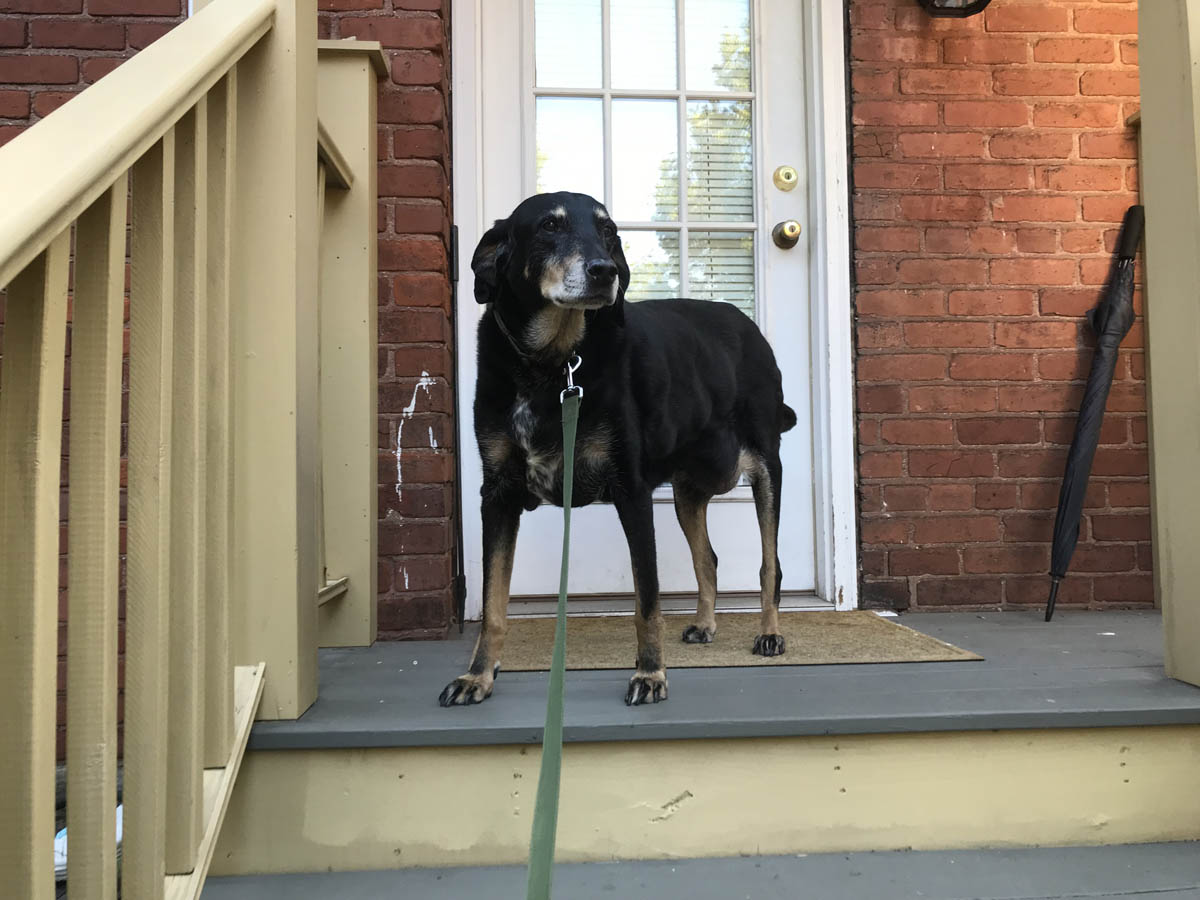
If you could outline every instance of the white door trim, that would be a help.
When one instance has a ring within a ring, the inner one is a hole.
[[[811,185],[809,196],[810,283],[812,340],[813,440],[817,594],[841,610],[858,608],[853,360],[845,74],[846,64],[842,0],[796,0],[804,4],[804,78]],[[474,384],[476,373],[474,336],[482,307],[473,302],[470,256],[483,231],[481,68],[480,0],[454,0],[452,10],[453,156],[454,221],[459,230],[457,325],[460,347],[456,349],[457,383],[461,389]],[[477,508],[481,475],[470,409],[460,404],[457,451],[462,455],[463,537],[467,587],[466,618],[475,619],[481,615],[482,537]]]

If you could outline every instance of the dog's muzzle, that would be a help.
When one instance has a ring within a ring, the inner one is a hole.
[[[595,258],[585,261],[577,256],[563,269],[558,270],[556,280],[543,279],[542,286],[545,297],[558,306],[580,308],[598,308],[615,304],[619,291],[619,276],[616,264],[610,258]]]

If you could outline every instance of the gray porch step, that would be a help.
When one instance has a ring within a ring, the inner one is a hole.
[[[1080,612],[1063,610],[1048,624],[1038,612],[912,614],[901,617],[901,623],[983,655],[985,661],[895,664],[672,670],[669,702],[630,709],[622,703],[628,674],[620,671],[567,672],[566,741],[590,741],[766,737],[1033,728],[1200,724],[1200,690],[1164,676],[1161,617],[1155,612]],[[381,643],[369,648],[321,651],[319,700],[298,721],[257,723],[250,738],[250,750],[457,746],[540,742],[545,708],[546,673],[501,673],[494,696],[479,707],[441,709],[435,700],[444,685],[465,669],[474,636],[468,635],[443,642]],[[630,623],[630,652],[633,656],[633,627]]]
[[[906,900],[1048,900],[1052,898],[1135,898],[1147,900],[1200,900],[1200,846],[1190,842],[1099,847],[1014,850],[865,853],[561,865],[555,872],[554,896],[574,900],[608,897],[696,900],[783,900],[802,896],[833,900]],[[518,898],[525,894],[524,867],[496,867],[211,878],[201,900],[315,900],[338,896],[339,900],[376,900],[383,897],[459,900],[466,897]]]

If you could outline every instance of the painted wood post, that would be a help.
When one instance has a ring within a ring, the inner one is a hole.
[[[267,663],[260,718],[296,718],[316,697],[316,535],[317,248],[316,0],[284,0],[277,7],[273,29],[238,64],[236,171],[233,210],[235,235],[230,279],[233,434],[232,578],[234,661],[239,664]]]
[[[322,473],[324,501],[325,569],[330,580],[348,576],[347,592],[319,608],[319,634],[321,646],[358,646],[371,644],[376,638],[377,548],[377,448],[376,399],[377,288],[376,79],[386,76],[386,63],[378,43],[362,41],[320,41],[318,52],[318,112],[321,122],[348,164],[354,179],[347,189],[326,188],[320,252],[321,390]]]
[[[206,425],[206,511],[204,552],[207,597],[205,615],[205,739],[204,766],[217,768],[226,764],[233,736],[233,660],[230,650],[230,543],[232,409],[231,405],[229,335],[230,327],[229,286],[236,113],[236,67],[209,94],[207,202],[208,219],[207,262],[207,326],[208,407]]]
[[[166,875],[188,873],[195,867],[196,851],[203,829],[202,782],[204,739],[204,602],[206,596],[203,533],[206,506],[205,423],[207,384],[206,344],[207,176],[207,100],[203,99],[176,124],[174,319],[171,467],[171,559],[169,643]]]
[[[161,900],[163,892],[166,815],[167,725],[170,566],[171,454],[172,337],[174,329],[174,215],[175,137],[172,129],[137,162],[132,171],[133,188],[130,303],[130,374],[128,478],[126,657],[124,754],[125,770],[121,889],[124,900]]]
[[[1142,121],[1141,136],[1144,165],[1140,167],[1146,210],[1146,273],[1153,300],[1147,301],[1147,367],[1152,504],[1151,508],[1156,594],[1163,611],[1166,667],[1169,676],[1200,686],[1200,592],[1200,557],[1195,546],[1200,523],[1200,482],[1195,473],[1197,449],[1200,445],[1200,370],[1195,363],[1200,336],[1200,304],[1196,301],[1200,278],[1200,61],[1200,0],[1153,0],[1139,4],[1139,42],[1148,51],[1141,56]]]
[[[71,838],[67,872],[73,900],[116,900],[117,880],[115,831],[117,744],[120,428],[128,175],[124,175],[79,218],[76,230],[76,264],[73,307],[71,416],[69,466],[71,488],[68,567],[67,778],[67,827]]]
[[[0,623],[0,684],[4,685],[0,707],[0,821],[0,866],[5,892],[29,900],[51,900],[55,892],[53,872],[56,657],[57,648],[59,520],[63,386],[70,228],[61,233],[7,287],[4,357],[0,390],[0,562],[6,598]]]

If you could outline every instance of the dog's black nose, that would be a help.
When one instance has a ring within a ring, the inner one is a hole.
[[[586,265],[586,270],[588,278],[593,282],[602,283],[611,282],[617,275],[617,267],[610,259],[595,259],[589,261]]]

